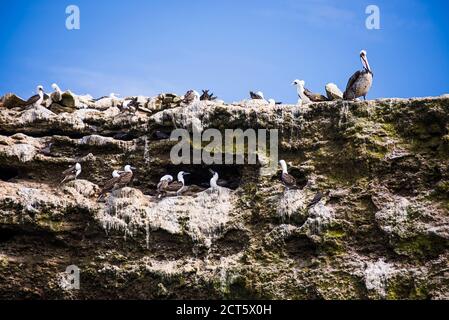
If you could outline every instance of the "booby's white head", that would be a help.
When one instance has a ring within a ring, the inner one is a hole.
[[[177,177],[178,181],[182,183],[184,186],[185,181],[184,183],[184,177],[185,175],[189,175],[191,173],[189,173],[182,171],[178,173]]]
[[[366,50],[362,50],[360,53],[360,56],[361,62],[365,70],[371,73],[372,73],[369,63],[368,64],[367,54]]]
[[[132,173],[132,170],[135,170],[136,168],[129,165],[127,165],[124,167],[124,171],[128,173]]]
[[[43,95],[44,90],[43,92],[43,86],[42,85],[38,85],[36,90],[38,91],[36,92],[40,95]]]
[[[75,174],[75,178],[78,177],[78,176],[81,172],[81,165],[80,163],[76,163],[75,166],[76,173]]]
[[[163,176],[160,180],[160,182],[166,181],[171,182],[173,181],[173,176],[169,175],[167,175]]]
[[[54,82],[51,86],[54,90],[54,91],[62,93],[60,92],[62,92],[58,85],[55,83]]]
[[[299,88],[300,87],[304,87],[305,85],[305,81],[303,80],[299,80],[297,79],[293,81],[292,85],[293,85]]]
[[[118,170],[114,170],[112,173],[112,177],[115,178],[121,177],[120,176],[119,171]]]
[[[282,169],[283,174],[284,173],[288,173],[286,161],[285,163],[285,160],[280,160],[279,163]]]

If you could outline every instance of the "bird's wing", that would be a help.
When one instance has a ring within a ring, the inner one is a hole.
[[[296,184],[296,179],[291,175],[287,173],[283,173],[281,178],[284,183],[289,186],[295,186]]]
[[[74,165],[70,167],[64,171],[63,172],[62,174],[65,176],[72,174],[74,174],[76,171],[76,166]]]
[[[125,172],[119,176],[118,179],[117,183],[121,185],[122,186],[124,186],[131,182],[131,181],[133,177],[133,173],[131,172]]]
[[[39,95],[35,95],[31,97],[26,101],[26,105],[30,105],[35,103],[36,102],[40,99],[40,96]]]
[[[348,91],[353,85],[359,77],[361,75],[361,71],[356,71],[350,78],[348,81],[346,88],[346,90],[344,91]]]
[[[181,187],[182,189],[183,184],[181,182],[177,181],[173,182],[169,184],[168,185],[166,189],[168,191],[178,191]]]
[[[103,193],[112,189],[115,185],[120,179],[120,177],[114,177],[105,182],[105,184],[103,186],[101,193]]]
[[[320,94],[314,93],[309,90],[306,88],[304,88],[304,93],[311,101],[316,102],[324,101],[328,101],[328,99],[324,96]]]
[[[165,188],[167,188],[169,184],[168,180],[163,180],[158,183],[157,188],[158,191],[163,191],[167,189]]]

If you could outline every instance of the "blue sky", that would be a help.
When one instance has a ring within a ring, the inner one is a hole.
[[[425,96],[449,93],[449,5],[447,1],[399,0],[245,0],[197,0],[193,1],[169,0],[71,0],[1,0],[2,8],[0,15],[0,95],[11,91],[27,98],[33,93],[37,84],[43,84],[48,91],[52,82],[56,82],[63,89],[100,96],[115,92],[124,95],[153,95],[163,92],[183,93],[188,89],[209,88],[226,101],[236,101],[246,97],[249,90],[262,90],[266,96],[285,102],[297,102],[296,90],[290,85],[293,79],[305,79],[307,88],[322,93],[327,82],[335,82],[342,90],[353,72],[361,68],[358,52],[365,48],[374,74],[374,85],[367,98]],[[370,3],[380,7],[381,30],[367,30],[365,26],[365,9]],[[81,29],[69,31],[65,28],[66,6],[74,4],[80,8]]]

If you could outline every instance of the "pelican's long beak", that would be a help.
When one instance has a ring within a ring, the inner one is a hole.
[[[365,69],[371,73],[372,73],[372,72],[369,65],[368,60],[366,56],[363,56],[361,57],[362,63]]]

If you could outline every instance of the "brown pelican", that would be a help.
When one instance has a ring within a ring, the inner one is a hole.
[[[124,173],[117,170],[114,170],[112,174],[112,178],[105,182],[102,189],[101,188],[100,194],[98,198],[98,202],[107,192],[113,191],[117,183],[120,179],[121,173]]]
[[[45,97],[43,89],[43,86],[39,85],[37,88],[37,94],[31,97],[26,101],[25,106],[26,107],[36,107],[40,106],[43,102]]]
[[[287,188],[288,189],[297,187],[296,186],[296,179],[288,173],[287,166],[285,160],[280,160],[279,162],[281,166],[282,169],[281,180],[283,183]]]
[[[364,69],[356,72],[352,75],[347,84],[346,89],[344,93],[344,100],[353,100],[359,97],[363,97],[366,101],[366,95],[370,89],[372,85],[373,78],[373,74],[367,59],[367,54],[365,50],[360,51],[360,58]]]
[[[70,168],[66,170],[62,173],[64,177],[60,184],[62,184],[65,182],[71,181],[72,180],[76,180],[79,175],[81,172],[81,167],[80,163],[76,163],[76,164],[70,167]]]
[[[251,99],[256,100],[264,100],[265,98],[264,99],[264,94],[260,91],[256,92],[250,91],[250,95]]]
[[[200,100],[200,96],[198,92],[194,90],[191,90],[187,91],[183,98],[182,103],[186,104],[184,105],[189,105],[195,102]]]
[[[173,176],[169,175],[164,175],[160,180],[160,181],[157,186],[158,198],[159,198],[164,194],[165,194],[168,187],[171,182],[173,182]]]
[[[202,90],[202,95],[200,96],[200,100],[203,101],[214,101],[218,98],[217,97],[213,95],[215,94],[209,92],[209,90]]]

